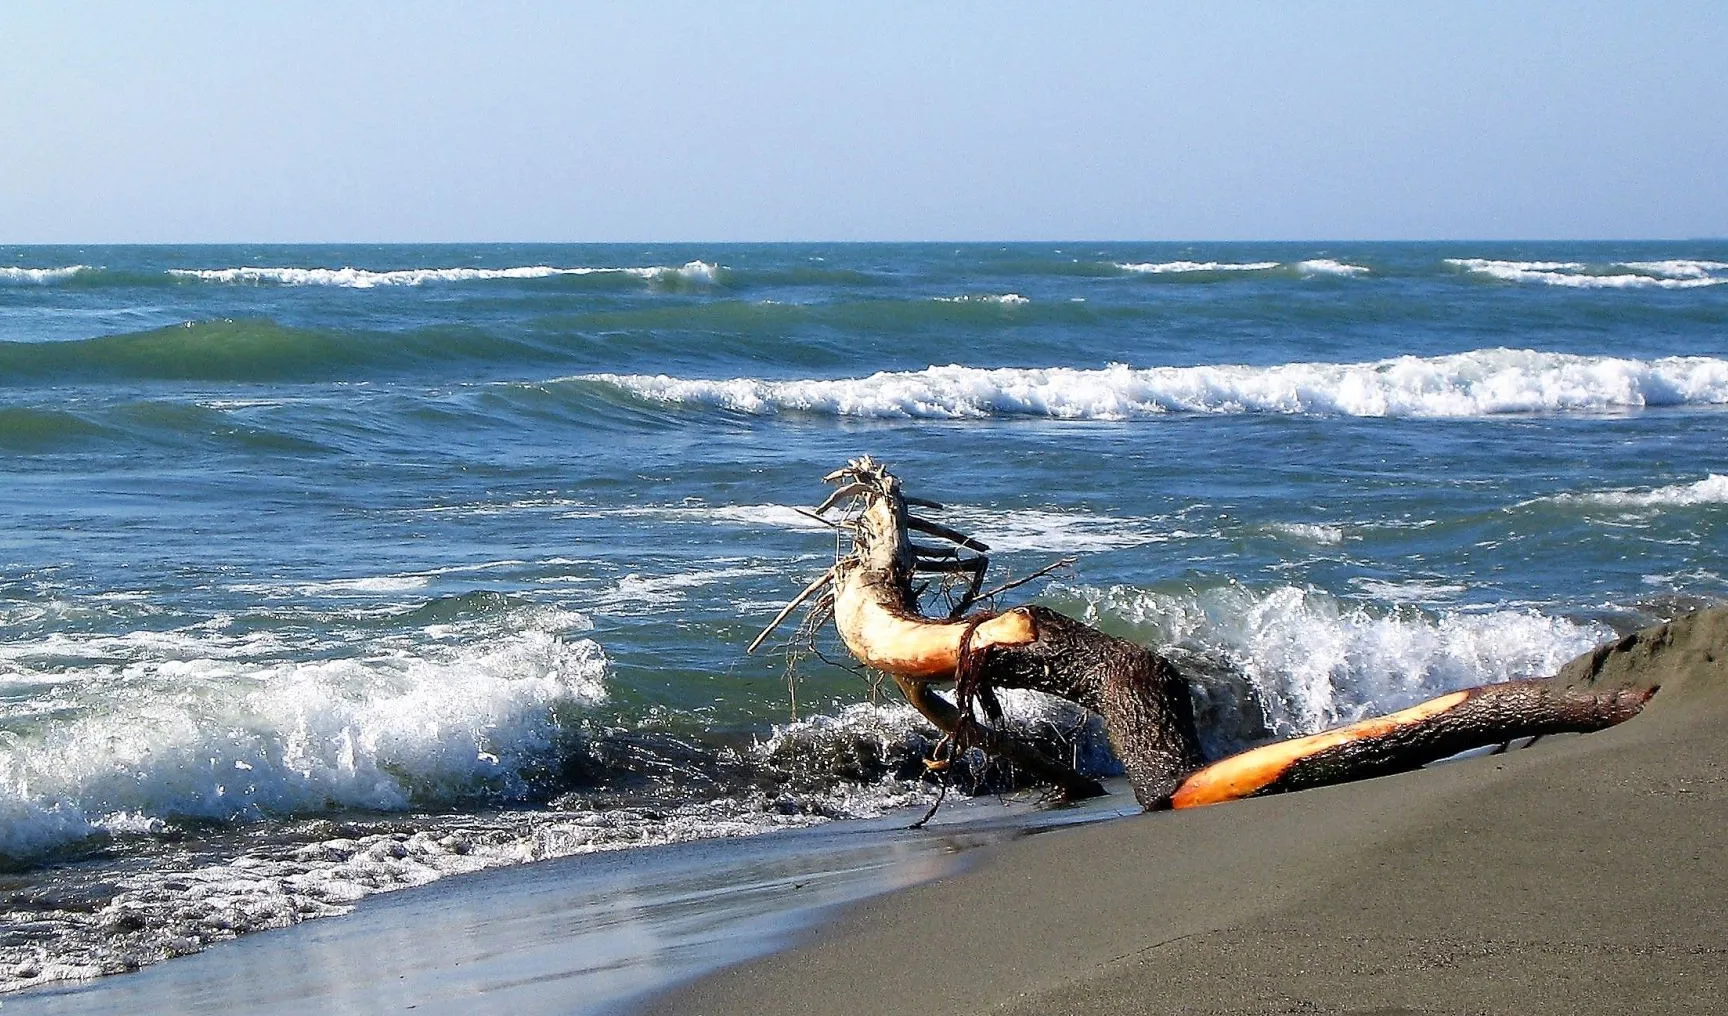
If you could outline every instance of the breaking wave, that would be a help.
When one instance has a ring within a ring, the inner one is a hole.
[[[1473,613],[1354,603],[1315,589],[1292,586],[1257,589],[1233,583],[1209,589],[1160,591],[1130,586],[1054,586],[1042,597],[1055,608],[1073,612],[1113,632],[1167,651],[1196,674],[1221,671],[1246,677],[1269,730],[1283,737],[1301,734],[1391,711],[1457,688],[1547,674],[1616,633],[1604,625],[1580,623],[1527,610],[1505,609]]]
[[[146,270],[81,264],[52,267],[0,266],[0,285],[58,285],[76,279],[79,285],[105,287],[171,286],[203,283],[222,286],[329,287],[355,289],[403,288],[494,281],[530,281],[560,278],[635,279],[655,284],[702,287],[724,285],[732,275],[725,266],[697,259],[678,265],[614,266],[560,266],[545,264],[496,267],[462,267],[364,268],[356,266],[284,266],[251,265],[204,268],[166,268]]]
[[[0,744],[0,857],[26,858],[98,833],[117,833],[182,819],[234,821],[354,808],[382,811],[534,796],[582,710],[605,698],[606,654],[589,639],[567,639],[557,632],[586,625],[579,616],[560,614],[525,619],[516,630],[487,639],[484,645],[373,645],[362,657],[285,661],[270,636],[223,637],[200,630],[97,638],[62,635],[0,647],[0,672],[10,681],[57,684],[62,691],[52,717],[11,716],[17,730]]]
[[[1297,270],[1306,274],[1341,276],[1348,277],[1368,274],[1371,270],[1364,266],[1345,263],[1330,259],[1311,259],[1298,262],[1295,266]]]
[[[1602,505],[1621,508],[1644,508],[1685,507],[1709,504],[1728,504],[1728,475],[1710,474],[1704,479],[1691,483],[1669,485],[1648,490],[1621,490],[1557,495],[1556,500],[1565,502]]]
[[[1180,260],[1165,262],[1116,263],[1115,267],[1121,271],[1145,275],[1161,275],[1182,276],[1239,273],[1259,273],[1280,270],[1300,276],[1331,276],[1348,277],[1370,274],[1370,268],[1324,258],[1287,263],[1276,261],[1229,262]]]
[[[1447,258],[1444,263],[1471,274],[1507,282],[1534,283],[1583,289],[1626,288],[1690,289],[1728,283],[1728,263],[1702,260],[1676,260],[1620,262],[1594,266],[1583,262],[1523,261],[1470,258]]]
[[[994,304],[1006,306],[1023,305],[1031,301],[1027,298],[1015,293],[1004,294],[971,294],[949,297],[935,297],[936,302],[953,303],[973,303]]]
[[[1187,260],[1157,263],[1118,263],[1117,267],[1124,271],[1146,274],[1184,274],[1206,272],[1245,272],[1270,270],[1279,267],[1280,262],[1273,261],[1240,263],[1234,262],[1199,262]]]
[[[1174,413],[1333,415],[1376,417],[1475,417],[1505,413],[1613,411],[1655,406],[1728,404],[1728,358],[1674,357],[1644,360],[1492,348],[1438,357],[1407,356],[1365,363],[1293,363],[1267,367],[1240,365],[1137,368],[1115,365],[1104,369],[931,367],[920,371],[883,372],[860,378],[777,380],[746,378],[707,380],[654,375],[593,374],[566,380],[616,390],[655,402],[760,415],[794,412],[833,416],[929,419],[978,419],[1019,416],[1072,420],[1125,420]]]
[[[688,281],[712,284],[719,280],[721,266],[697,260],[680,266],[620,267],[556,267],[544,265],[497,268],[427,268],[377,271],[352,267],[332,268],[272,267],[247,266],[212,269],[170,269],[167,274],[179,278],[226,284],[271,284],[293,286],[330,286],[361,289],[394,286],[419,286],[429,283],[452,283],[493,280],[534,280],[558,276],[623,275],[652,280],[676,278]]]
[[[72,278],[78,274],[95,270],[90,266],[81,264],[61,267],[45,268],[33,268],[10,266],[0,266],[0,284],[32,284],[39,285],[57,282]]]

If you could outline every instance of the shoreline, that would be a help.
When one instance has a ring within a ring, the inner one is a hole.
[[[172,1010],[183,1014],[299,1014],[319,1007],[348,1012],[414,1011],[418,1013],[601,1014],[627,1011],[655,992],[777,948],[847,904],[956,871],[985,847],[1067,825],[1113,820],[1131,812],[1132,796],[1123,793],[1055,811],[985,798],[950,802],[921,831],[906,828],[924,809],[761,835],[581,854],[488,870],[376,896],[350,913],[247,935],[129,973],[45,984],[0,997],[5,1013],[128,1014]]]
[[[1716,608],[1599,649],[1564,667],[1555,681],[1662,686],[1641,716],[1604,732],[1556,738],[1530,749],[1367,781],[1187,811],[1149,815],[1007,845],[965,872],[861,903],[796,948],[714,974],[650,1000],[643,1014],[908,1013],[1458,1013],[1716,1013],[1728,986],[1728,744],[1728,608]]]
[[[1126,788],[1075,808],[1044,811],[981,800],[951,802],[924,831],[906,831],[909,814],[753,837],[582,855],[488,871],[378,898],[348,915],[252,935],[131,974],[31,988],[0,1000],[10,1013],[130,1013],[172,1006],[182,1013],[300,1013],[316,1007],[358,1012],[731,1014],[822,1013],[1447,1013],[1712,1012],[1728,983],[1728,745],[1728,606],[1601,647],[1566,666],[1553,681],[1662,687],[1641,716],[1602,733],[1551,738],[1530,749],[1467,759],[1390,777],[1179,812],[1137,814]]]

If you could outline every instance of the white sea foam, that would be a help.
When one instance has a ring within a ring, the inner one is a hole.
[[[420,286],[424,284],[494,280],[527,280],[563,276],[619,274],[654,280],[673,278],[702,283],[715,283],[719,278],[720,266],[700,261],[692,261],[682,266],[618,267],[557,267],[542,265],[491,269],[469,268],[435,268],[376,271],[351,267],[317,268],[245,266],[216,269],[170,269],[169,275],[218,283],[273,284],[295,286],[319,285],[362,289],[389,286]]]
[[[721,505],[682,504],[678,505],[610,506],[605,507],[585,505],[558,512],[557,519],[643,518],[689,524],[722,525],[736,525],[777,530],[800,530],[830,532],[831,527],[806,513],[809,509],[777,504]]]
[[[1119,263],[1115,266],[1124,271],[1146,274],[1179,274],[1205,272],[1248,272],[1269,270],[1279,267],[1280,263],[1275,261],[1243,263],[1217,262],[1199,262],[1187,260],[1150,263]]]
[[[1711,278],[1715,273],[1728,272],[1728,262],[1701,260],[1672,259],[1659,261],[1639,262],[1620,262],[1618,266],[1644,273],[1679,279]]]
[[[982,303],[1002,305],[1023,305],[1029,303],[1029,299],[1016,293],[1004,294],[970,294],[948,297],[939,297],[933,298],[938,302],[972,304]]]
[[[634,573],[623,576],[612,587],[595,592],[590,603],[593,610],[613,614],[658,615],[685,602],[691,590],[703,588],[728,579],[774,574],[778,569],[767,565],[708,569],[662,576],[644,576]]]
[[[1285,267],[1284,263],[1276,261],[1232,262],[1178,260],[1165,262],[1116,263],[1115,267],[1123,271],[1141,274],[1179,274],[1237,272],[1262,272]],[[1369,268],[1326,258],[1299,260],[1288,267],[1300,275],[1356,276],[1370,273]]]
[[[81,264],[68,266],[47,268],[34,268],[11,266],[0,266],[0,283],[27,284],[46,284],[65,280],[82,272],[95,270],[90,266]]]
[[[1336,545],[1342,543],[1345,538],[1345,533],[1341,527],[1317,524],[1295,523],[1273,523],[1265,528],[1278,535],[1309,543],[1324,545]]]
[[[1583,651],[1613,636],[1611,629],[1513,608],[1481,613],[1449,612],[1429,613],[1407,608],[1353,605],[1318,590],[1288,586],[1257,590],[1233,584],[1204,590],[1166,593],[1127,586],[1057,586],[1050,593],[1061,608],[1076,609],[1118,631],[1127,627],[1135,640],[1225,659],[1253,683],[1278,734],[1306,733],[1400,708],[1456,688],[1551,673]]]
[[[29,921],[39,932],[28,942],[0,943],[0,993],[34,985],[121,972],[139,964],[199,951],[207,945],[255,931],[286,927],[310,919],[346,914],[367,896],[425,884],[448,876],[563,856],[715,838],[748,836],[824,823],[842,812],[765,807],[763,802],[714,801],[667,808],[511,813],[459,821],[439,820],[419,831],[370,832],[313,841],[293,850],[275,847],[189,868],[183,859],[164,858],[151,868],[110,875],[114,895],[96,911],[0,912],[0,921]],[[858,817],[866,817],[922,795],[886,792],[875,796],[859,791]],[[132,821],[116,816],[116,826]]]
[[[1036,552],[1043,553],[1096,552],[1163,542],[1178,538],[1156,519],[1107,515],[1077,510],[1007,509],[987,509],[951,505],[939,518],[973,535],[997,552]]]
[[[1224,365],[1135,369],[1120,365],[1090,370],[1067,368],[976,368],[953,365],[843,379],[767,380],[752,378],[709,380],[653,375],[594,374],[570,380],[610,385],[651,400],[762,415],[790,412],[881,418],[958,419],[1022,416],[1075,420],[1125,420],[1172,412],[1417,417],[1470,417],[1508,413],[1624,410],[1652,406],[1728,404],[1728,358],[1670,357],[1648,360],[1503,349],[1488,349],[1437,357],[1407,356],[1365,363],[1294,363],[1271,366]]]
[[[1432,604],[1448,602],[1467,591],[1468,585],[1431,579],[1412,579],[1400,581],[1386,581],[1367,579],[1356,579],[1351,583],[1368,595],[1393,604],[1411,603]]]
[[[314,812],[340,807],[386,810],[485,796],[511,797],[525,791],[530,772],[551,757],[573,714],[605,697],[606,657],[592,640],[565,640],[547,629],[523,627],[493,635],[483,643],[372,645],[358,658],[282,661],[273,635],[224,640],[198,630],[111,638],[103,645],[8,647],[6,668],[28,674],[37,666],[59,667],[57,648],[85,661],[56,718],[0,742],[0,855],[26,856],[95,831],[157,818],[191,817],[225,819]]]
[[[1297,263],[1296,269],[1304,274],[1352,277],[1370,273],[1370,268],[1323,258],[1306,260]]]
[[[1711,504],[1728,504],[1728,475],[1712,474],[1696,482],[1665,486],[1646,491],[1634,490],[1620,490],[1558,495],[1557,500],[1605,505],[1623,508],[1648,508],[1681,507]]]
[[[1518,261],[1474,258],[1447,258],[1444,262],[1469,272],[1504,281],[1535,283],[1576,288],[1650,288],[1685,289],[1728,283],[1728,274],[1714,274],[1728,267],[1720,262],[1676,260],[1649,262],[1622,262],[1598,268],[1579,262]]]
[[[773,794],[646,808],[566,808],[402,819],[385,831],[344,830],[297,845],[280,843],[214,863],[171,855],[142,870],[104,873],[112,897],[92,912],[75,909],[0,914],[0,921],[29,920],[40,932],[26,942],[0,943],[0,992],[54,981],[113,973],[243,934],[349,912],[367,896],[428,883],[448,876],[564,856],[716,838],[749,836],[847,818],[871,818],[931,799],[930,787],[887,777],[873,783],[850,783],[817,773]],[[759,766],[821,767],[832,752],[852,759],[874,752],[880,760],[927,751],[933,732],[907,705],[864,706],[777,727],[767,739],[743,751]],[[1043,703],[1008,695],[1003,702],[1021,725],[1042,724],[1065,733],[1081,756],[1105,750],[1098,724]],[[94,823],[113,834],[152,834],[164,830],[161,820],[142,813],[120,811]],[[68,815],[66,835],[77,834],[75,816]],[[63,882],[61,891],[75,894],[80,887]],[[115,927],[128,929],[117,941]]]

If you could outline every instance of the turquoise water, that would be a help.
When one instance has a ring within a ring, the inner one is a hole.
[[[1027,594],[1166,651],[1204,682],[1212,750],[1398,707],[1450,688],[1548,671],[1603,638],[1728,596],[1721,560],[1728,543],[1728,243],[1209,244],[0,248],[0,848],[8,922],[0,935],[0,976],[11,987],[149,962],[236,933],[346,910],[371,893],[537,857],[820,823],[929,801],[915,775],[925,736],[911,714],[845,667],[742,653],[761,624],[834,554],[833,536],[794,511],[822,499],[819,476],[861,452],[891,462],[915,492],[949,503],[948,521],[989,541],[1001,579],[1076,555],[1075,568]],[[1046,704],[1018,698],[1010,709],[1027,726],[1061,727],[1093,770],[1112,768],[1096,732]]]

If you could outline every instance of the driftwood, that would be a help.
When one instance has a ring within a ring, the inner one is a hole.
[[[1064,698],[1098,714],[1143,807],[1150,809],[1189,807],[1400,772],[1470,749],[1551,733],[1597,730],[1636,715],[1650,690],[1580,690],[1542,681],[1515,681],[1454,692],[1393,714],[1253,749],[1206,766],[1199,745],[1188,681],[1167,658],[1039,605],[967,613],[981,601],[988,546],[963,533],[912,513],[912,507],[939,512],[941,504],[905,495],[897,477],[866,455],[823,478],[838,487],[815,514],[852,537],[850,550],[795,598],[750,646],[753,651],[801,603],[813,597],[817,624],[831,616],[845,646],[858,661],[891,677],[913,705],[959,747],[979,747],[1003,757],[1072,798],[1103,793],[1100,784],[989,724],[1000,717],[996,688],[1027,689]],[[920,575],[964,575],[967,587],[944,618],[921,614],[914,582]],[[914,543],[913,532],[945,541],[941,544]],[[952,684],[954,701],[936,694],[936,686]],[[826,514],[843,504],[851,509],[835,519]]]

